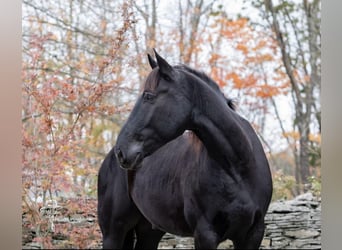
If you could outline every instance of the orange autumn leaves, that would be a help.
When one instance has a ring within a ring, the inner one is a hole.
[[[238,91],[242,91],[246,95],[259,98],[269,98],[281,94],[286,94],[289,90],[290,85],[286,74],[282,66],[279,52],[276,43],[272,40],[271,35],[252,27],[246,18],[242,18],[235,20],[229,20],[224,17],[220,17],[215,23],[219,28],[221,47],[217,52],[211,54],[209,61],[211,68],[211,75],[218,84],[222,87],[227,86]]]

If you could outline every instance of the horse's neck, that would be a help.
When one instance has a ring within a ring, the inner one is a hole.
[[[196,99],[193,114],[193,129],[206,147],[210,155],[211,155],[219,162],[225,166],[236,169],[239,171],[247,167],[250,162],[252,153],[252,148],[251,143],[243,129],[241,118],[232,110],[228,106],[222,97],[218,97],[212,90],[203,86],[199,86],[198,95]]]

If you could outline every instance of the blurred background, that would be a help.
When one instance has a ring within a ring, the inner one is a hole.
[[[81,248],[89,245],[91,240],[99,240],[100,235],[97,224],[80,230],[70,225],[58,228],[46,221],[42,208],[62,206],[65,214],[90,214],[96,216],[97,174],[102,161],[109,150],[115,145],[116,137],[134,104],[145,78],[150,70],[146,56],[154,48],[172,64],[184,63],[208,74],[219,84],[226,97],[232,98],[236,102],[238,112],[252,123],[262,142],[270,164],[274,185],[273,201],[281,199],[291,199],[300,194],[308,192],[320,197],[321,185],[321,110],[320,101],[321,79],[321,36],[320,32],[321,0],[295,0],[289,1],[255,0],[251,1],[237,0],[224,1],[220,0],[141,0],[137,1],[109,0],[55,0],[51,1],[33,0],[22,0],[22,186],[23,230],[35,230],[34,238],[47,248],[53,246],[50,232],[62,231],[70,234],[71,245]]]

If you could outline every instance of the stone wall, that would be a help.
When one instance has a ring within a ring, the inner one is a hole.
[[[320,198],[316,198],[311,193],[307,193],[294,198],[296,199],[285,201],[277,201],[270,204],[269,210],[265,218],[266,227],[265,236],[261,248],[264,249],[321,249],[321,205]],[[179,237],[167,233],[163,238],[159,245],[159,249],[194,249],[193,238]],[[78,223],[81,227],[83,222],[87,224],[97,223],[96,216],[84,217],[79,215],[74,217],[56,219],[54,223]],[[23,249],[40,249],[39,244],[25,240],[28,236],[23,231]],[[219,249],[233,249],[232,242],[228,240],[219,244]],[[99,240],[97,244],[90,247],[96,249],[102,248]],[[58,244],[58,240],[62,241],[63,237],[56,238],[56,245]]]
[[[261,246],[262,249],[321,249],[321,207],[320,198],[316,198],[310,192],[305,194],[301,195],[292,200],[284,201],[284,200],[271,203],[267,214],[265,218],[266,228],[264,239]],[[193,249],[193,238],[183,238],[167,234],[159,245],[160,248]],[[227,240],[219,245],[219,249],[233,249],[233,245],[231,241]]]
[[[321,206],[320,199],[316,198],[310,193],[306,193],[295,198],[295,199],[288,201],[278,201],[271,204],[265,219],[266,223],[266,231],[263,243],[263,248],[268,249],[321,249]]]

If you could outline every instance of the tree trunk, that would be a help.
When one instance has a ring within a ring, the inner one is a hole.
[[[300,136],[299,143],[300,147],[299,156],[299,160],[300,172],[301,182],[303,185],[303,191],[306,192],[308,187],[304,184],[308,182],[308,178],[310,174],[309,171],[309,127],[306,119],[302,119],[304,120],[298,124],[298,128]]]
[[[272,19],[271,24],[273,30],[282,55],[282,61],[291,84],[295,109],[295,113],[294,130],[299,132],[299,143],[298,154],[295,150],[296,168],[296,178],[298,190],[307,191],[308,178],[310,174],[309,167],[309,159],[310,141],[309,139],[311,122],[313,121],[312,112],[315,111],[314,116],[318,123],[318,127],[320,127],[320,111],[317,107],[319,99],[319,92],[315,92],[316,89],[320,90],[320,76],[319,67],[320,63],[319,28],[319,20],[320,0],[316,0],[311,4],[304,0],[302,8],[305,14],[307,33],[300,33],[294,21],[286,7],[280,5],[276,7],[273,6],[272,0],[267,0],[265,3],[266,11],[270,14]],[[292,38],[295,43],[290,43],[290,35],[287,31],[286,27],[284,32],[280,27],[279,18],[284,18],[280,21],[287,23],[292,27],[294,34]],[[295,71],[301,71],[305,76],[301,78],[295,75]],[[296,55],[291,54],[294,45],[298,46]],[[304,56],[307,52],[310,55],[309,60]],[[305,48],[307,44],[309,49]],[[279,15],[283,12],[283,16]]]

